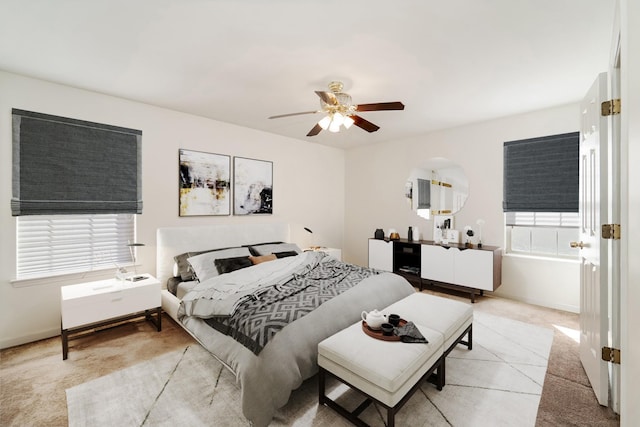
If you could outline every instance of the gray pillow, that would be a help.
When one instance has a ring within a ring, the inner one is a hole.
[[[272,253],[276,253],[294,251],[298,254],[302,252],[298,245],[294,243],[280,243],[278,244],[269,244],[257,245],[251,246],[252,252],[254,252],[258,255],[267,255]]]
[[[227,258],[249,256],[251,255],[248,247],[238,247],[234,248],[211,251],[190,257],[187,260],[196,276],[200,282],[219,275],[218,271],[215,264],[215,260]]]
[[[191,281],[197,279],[194,272],[191,267],[187,259],[194,256],[208,252],[230,249],[232,248],[227,247],[224,248],[218,248],[201,251],[191,251],[183,253],[174,257],[175,264],[174,269],[175,270],[177,266],[177,274],[175,274],[175,277],[180,277],[184,281]]]

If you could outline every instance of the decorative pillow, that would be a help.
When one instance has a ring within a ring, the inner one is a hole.
[[[257,245],[251,246],[252,251],[258,255],[267,255],[273,253],[286,252],[290,251],[294,251],[298,254],[302,252],[300,248],[294,243],[280,243],[278,244],[267,244]]]
[[[296,256],[299,254],[295,251],[285,251],[281,252],[277,252],[273,254],[278,258],[283,258],[292,256]]]
[[[244,247],[239,247],[235,248],[232,248],[220,250],[216,250],[203,253],[188,258],[187,260],[190,265],[192,270],[199,281],[204,281],[219,274],[215,264],[215,259],[220,259],[236,257],[249,256],[251,255],[248,248]]]
[[[168,279],[167,284],[167,290],[173,294],[174,295],[176,295],[178,285],[181,281],[182,280],[178,277],[173,277]]]
[[[278,241],[274,241],[272,242],[267,242],[244,245],[241,246],[245,247],[249,247],[250,251],[251,251],[252,255],[257,256],[261,255],[257,253],[253,248],[255,246],[281,244],[286,242]]]
[[[188,261],[187,262],[188,258],[205,253],[215,251],[219,251],[229,249],[236,249],[234,248],[226,247],[224,248],[220,248],[210,249],[202,251],[192,251],[181,254],[174,257],[175,264],[174,265],[174,277],[180,277],[184,281],[189,281],[198,280]]]
[[[214,260],[214,263],[217,269],[219,274],[229,273],[243,268],[249,267],[253,265],[252,261],[249,258],[249,256],[240,256],[242,257],[223,258]]]
[[[277,258],[275,254],[268,254],[270,255],[256,256],[251,256],[249,257],[250,261],[254,264],[261,264],[259,263],[270,261],[278,259]]]
[[[182,254],[181,254],[174,257],[175,264],[174,269],[174,276],[179,277],[184,281],[194,280],[193,272],[191,271],[190,266],[187,260],[189,257],[194,256],[201,252],[195,252],[191,253],[187,252]]]

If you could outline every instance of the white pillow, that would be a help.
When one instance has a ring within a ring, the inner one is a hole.
[[[294,251],[299,254],[302,252],[298,245],[294,243],[278,243],[274,244],[268,244],[253,246],[251,246],[254,251],[260,256],[275,253]]]
[[[188,258],[187,260],[194,272],[200,282],[219,275],[218,271],[215,265],[215,260],[235,257],[250,256],[251,254],[248,247],[240,247],[236,248],[225,249],[221,250],[208,252]]]

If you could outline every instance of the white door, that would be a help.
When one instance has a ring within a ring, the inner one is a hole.
[[[609,116],[608,123],[609,130],[608,135],[608,158],[609,200],[608,204],[609,214],[609,223],[621,224],[621,184],[620,179],[621,171],[620,166],[621,122],[620,114]],[[614,348],[621,349],[620,334],[621,321],[620,298],[620,269],[621,265],[620,240],[605,240],[609,257],[609,304],[608,308],[609,316],[609,333],[608,346]],[[620,86],[620,53],[619,36],[614,40],[611,65],[609,69],[609,94],[611,99],[620,99],[621,95]],[[620,392],[621,388],[620,379],[620,365],[609,363],[610,404],[615,413],[620,413]]]
[[[608,405],[608,367],[601,357],[601,350],[608,342],[608,262],[607,243],[601,245],[601,224],[607,222],[608,216],[607,204],[608,200],[607,133],[607,119],[601,116],[601,102],[607,99],[607,73],[602,73],[596,80],[581,104],[580,161],[580,243],[581,270],[580,285],[580,357],[598,401],[602,405]]]

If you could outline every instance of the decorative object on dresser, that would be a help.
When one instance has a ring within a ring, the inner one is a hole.
[[[189,150],[179,149],[179,216],[218,215],[230,215],[230,156]]]
[[[376,229],[374,233],[374,238],[376,239],[383,240],[384,238],[384,233],[383,229]]]
[[[161,303],[160,282],[148,274],[136,276],[142,278],[138,280],[126,281],[111,279],[65,286],[61,286],[61,332],[63,360],[67,360],[68,350],[68,343],[70,335],[92,329],[97,329],[110,324],[143,316],[154,324],[159,332],[161,329]],[[151,315],[153,311],[156,315],[155,321]]]
[[[273,163],[270,161],[260,160],[238,157],[234,157],[234,215],[267,214],[273,214]]]

